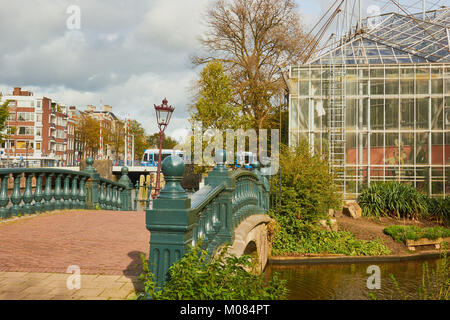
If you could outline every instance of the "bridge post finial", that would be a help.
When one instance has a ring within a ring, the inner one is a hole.
[[[232,180],[230,177],[229,170],[225,165],[227,158],[227,152],[222,149],[216,149],[215,152],[215,160],[217,164],[215,168],[209,173],[208,177],[205,178],[205,184],[216,186],[222,183],[226,183],[227,186],[230,187],[232,186]]]
[[[132,210],[131,190],[133,189],[133,185],[128,175],[129,171],[128,167],[125,166],[121,168],[121,176],[118,182],[118,183],[122,184],[125,188],[125,189],[121,194],[121,201],[123,210],[126,211]]]
[[[189,228],[194,218],[191,212],[191,200],[180,184],[185,168],[183,160],[178,156],[169,156],[161,164],[162,170],[166,184],[159,194],[158,198],[154,199],[152,209],[146,211],[146,226],[150,233],[150,244],[149,265],[153,274],[155,274],[158,287],[162,287],[166,279],[170,267],[173,262],[182,258],[185,252],[186,246],[186,240],[190,237],[189,232],[193,233]]]
[[[94,168],[93,163],[94,165],[94,160],[91,156],[86,159],[86,167],[83,171],[88,173],[90,176],[88,183],[87,181],[88,186],[87,191],[90,195],[88,193],[87,198],[87,205],[89,209],[95,208],[98,205],[99,201],[99,196],[98,185],[100,178],[100,176],[96,169]]]

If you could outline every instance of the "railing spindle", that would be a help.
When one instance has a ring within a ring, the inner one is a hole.
[[[83,176],[82,175],[80,182],[80,190],[78,196],[79,203],[79,207],[83,209],[87,207],[86,198],[86,189],[85,189],[87,177]]]
[[[8,189],[8,180],[10,175],[9,173],[8,174],[4,174],[1,176],[1,180],[0,201],[0,218],[5,219],[9,218],[10,217],[10,213],[8,207],[9,202]]]
[[[33,200],[32,185],[32,179],[34,175],[33,173],[25,173],[24,176],[26,180],[25,185],[25,190],[23,196],[23,200],[24,204],[23,209],[24,213],[29,214],[30,214],[34,213],[34,209],[31,204]]]
[[[36,186],[34,195],[34,199],[35,203],[34,202],[35,211],[38,212],[42,212],[43,210],[42,202],[43,198],[42,182],[45,175],[45,173],[40,173],[36,175]]]
[[[72,209],[77,209],[79,208],[78,191],[77,185],[78,183],[78,176],[76,175],[74,175],[72,181],[71,200],[72,198]]]
[[[54,206],[55,210],[59,210],[63,209],[64,204],[63,203],[63,193],[61,187],[61,182],[63,174],[58,174],[56,175],[55,184],[55,188],[54,192],[55,204]]]
[[[21,207],[19,206],[21,202],[22,198],[22,196],[20,190],[20,182],[22,175],[22,173],[14,173],[13,175],[14,181],[13,194],[12,192],[11,199],[12,204],[11,210],[11,214],[12,216],[16,216],[20,213]]]

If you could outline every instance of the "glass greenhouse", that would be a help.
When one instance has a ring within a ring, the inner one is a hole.
[[[361,29],[344,39],[340,45],[303,65],[290,67],[289,74],[290,97],[289,102],[289,145],[295,146],[302,140],[308,141],[313,152],[322,152],[328,156],[331,168],[338,174],[340,184],[346,199],[355,198],[364,186],[374,181],[396,180],[409,183],[433,196],[444,196],[450,193],[450,8],[446,8],[426,13],[424,21],[422,15],[409,16],[393,13],[365,19]]]

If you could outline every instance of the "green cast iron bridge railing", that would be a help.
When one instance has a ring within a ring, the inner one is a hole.
[[[180,157],[168,157],[162,163],[162,169],[166,183],[158,198],[154,200],[152,209],[146,211],[146,226],[150,233],[150,246],[149,263],[150,269],[155,276],[158,286],[162,287],[167,278],[168,270],[172,264],[182,258],[189,245],[195,245],[201,238],[203,247],[211,254],[224,243],[233,244],[235,231],[241,222],[252,215],[259,214],[265,214],[269,209],[269,184],[266,177],[262,176],[259,170],[259,162],[255,166],[255,171],[240,170],[230,171],[224,164],[226,160],[226,152],[219,149],[216,153],[216,166],[205,179],[205,186],[195,193],[190,198],[180,184],[185,167],[183,161]]]
[[[93,166],[94,162],[93,158],[88,158],[86,170],[81,171],[47,168],[16,168],[0,169],[0,219],[5,219],[15,216],[55,210],[72,209],[94,209],[132,211],[131,191],[133,187],[128,176],[128,168],[123,166],[121,179],[116,182],[101,178]],[[13,182],[12,191],[8,187],[8,182],[12,178]],[[21,182],[24,177],[26,186],[21,187]],[[33,191],[33,178],[35,178],[35,186]]]

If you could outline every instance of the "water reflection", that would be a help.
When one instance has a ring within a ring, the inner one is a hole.
[[[292,265],[288,266],[268,265],[265,271],[266,276],[271,277],[274,271],[280,273],[280,277],[288,281],[287,285],[290,292],[288,300],[338,300],[345,299],[354,300],[369,299],[369,292],[374,293],[380,299],[400,298],[395,294],[394,285],[389,275],[394,274],[402,290],[411,297],[417,297],[417,292],[422,280],[422,266],[423,262],[427,261],[430,268],[435,268],[438,259],[420,259],[420,260],[396,262],[345,264],[326,264]],[[367,279],[371,274],[367,274],[367,268],[371,265],[376,265],[380,267],[381,273],[381,288],[369,290],[367,287]]]

